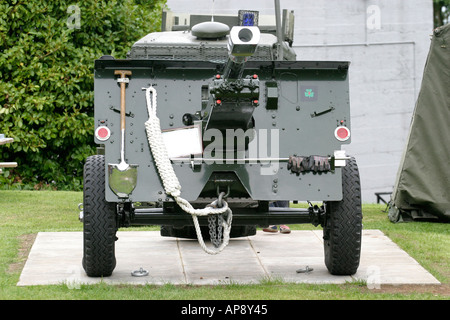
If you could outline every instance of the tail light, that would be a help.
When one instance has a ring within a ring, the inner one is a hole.
[[[349,139],[350,135],[350,131],[347,127],[343,126],[339,126],[335,129],[334,133],[335,137],[340,141],[345,141]]]
[[[111,134],[110,130],[108,127],[104,126],[100,126],[96,129],[95,134],[96,138],[101,141],[105,141],[108,140]]]

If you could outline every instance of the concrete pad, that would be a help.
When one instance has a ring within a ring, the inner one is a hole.
[[[64,283],[70,286],[103,282],[113,284],[187,284],[202,285],[236,283],[258,283],[263,280],[272,279],[298,283],[344,283],[362,279],[375,288],[382,284],[441,284],[435,278],[379,230],[363,230],[363,237],[361,262],[357,273],[352,276],[334,276],[329,274],[324,263],[322,233],[321,229],[311,231],[294,231],[290,234],[271,234],[258,231],[256,236],[235,239],[231,239],[229,245],[219,255],[210,255],[204,252],[196,240],[191,240],[161,237],[158,231],[119,231],[117,235],[119,239],[116,243],[116,253],[117,265],[111,277],[103,278],[88,278],[81,265],[82,255],[82,232],[43,232],[38,234],[30,252],[17,286],[60,284]],[[149,271],[149,275],[142,277],[134,277],[130,273],[141,268]],[[296,270],[306,268],[306,265],[314,270],[306,273],[297,273]]]

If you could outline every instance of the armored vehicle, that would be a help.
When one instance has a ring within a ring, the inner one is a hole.
[[[230,238],[255,235],[256,228],[270,225],[308,223],[323,227],[323,236],[325,263],[331,274],[354,274],[359,266],[362,221],[359,173],[355,159],[346,155],[341,146],[351,142],[348,69],[349,61],[298,61],[292,48],[293,34],[293,12],[281,11],[275,0],[275,27],[265,26],[257,11],[240,11],[234,16],[191,16],[187,26],[173,25],[172,30],[148,34],[133,45],[126,60],[105,56],[95,61],[95,142],[99,145],[98,154],[88,158],[85,164],[83,209],[84,241],[83,266],[88,276],[110,276],[115,268],[115,244],[117,228],[141,225],[161,225],[161,236],[197,238],[203,250],[209,254],[217,254],[226,247]],[[282,207],[271,205],[282,200],[304,205]]]

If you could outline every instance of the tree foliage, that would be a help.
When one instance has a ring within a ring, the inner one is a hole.
[[[433,0],[433,11],[434,27],[436,28],[443,25],[447,23],[449,23],[450,9],[450,0]]]
[[[104,55],[112,55],[123,59],[133,43],[146,34],[160,29],[161,12],[166,0],[136,0],[110,1],[88,0],[77,2],[62,0],[35,0],[31,1],[17,0],[2,0],[0,4],[0,133],[15,139],[14,143],[0,147],[0,161],[17,161],[19,166],[0,175],[0,185],[33,186],[49,185],[58,189],[79,189],[82,184],[83,165],[87,156],[96,152],[93,141],[93,72],[94,60]]]

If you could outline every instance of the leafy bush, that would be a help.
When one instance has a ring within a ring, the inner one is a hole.
[[[76,3],[64,0],[35,0],[31,1],[3,0],[0,4],[0,132],[15,139],[14,143],[0,147],[0,161],[15,161],[20,164],[17,168],[4,171],[0,178],[0,187],[39,188],[45,186],[58,189],[81,189],[83,165],[87,156],[96,152],[93,141],[93,72],[94,60],[104,55],[111,55],[123,59],[133,43],[146,34],[160,29],[160,15],[166,0],[135,0],[109,1],[87,0]]]

